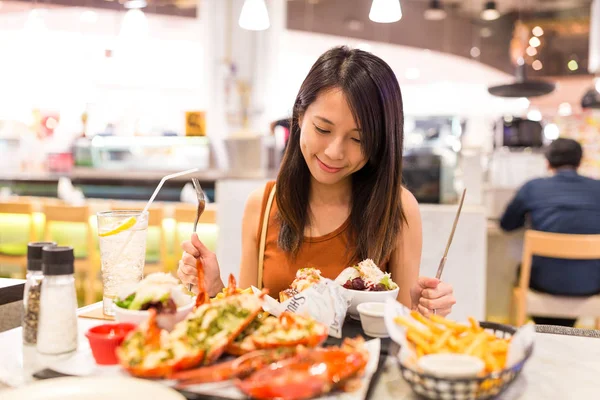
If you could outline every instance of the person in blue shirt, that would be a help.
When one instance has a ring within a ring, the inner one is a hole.
[[[524,184],[510,203],[501,218],[500,225],[503,230],[510,231],[523,227],[528,219],[528,226],[532,229],[546,232],[570,234],[600,234],[600,181],[579,175],[577,171],[583,154],[581,145],[576,140],[560,138],[551,143],[546,154],[549,168],[552,173],[551,177],[535,179]],[[600,260],[574,260],[558,259],[535,256],[532,261],[530,287],[534,290],[556,295],[575,296],[588,296],[600,293]],[[548,318],[532,316],[535,323],[555,325],[574,326],[576,319]]]

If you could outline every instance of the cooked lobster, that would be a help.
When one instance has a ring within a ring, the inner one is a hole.
[[[117,356],[121,365],[134,376],[149,378],[167,377],[178,371],[192,368],[202,364],[210,364],[217,360],[223,353],[229,344],[253,321],[262,309],[262,302],[265,292],[258,294],[238,294],[234,277],[230,276],[226,297],[209,302],[204,285],[203,268],[199,264],[198,273],[198,293],[196,307],[185,319],[177,324],[171,332],[159,329],[156,323],[155,312],[151,311],[149,319],[129,334],[117,350]]]

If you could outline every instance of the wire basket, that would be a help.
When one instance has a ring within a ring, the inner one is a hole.
[[[504,391],[518,376],[533,350],[533,344],[526,349],[524,358],[513,366],[482,377],[459,379],[442,378],[422,373],[414,369],[404,365],[397,359],[402,376],[410,385],[414,392],[423,397],[430,399],[453,400],[481,400],[494,398]],[[511,326],[490,322],[480,322],[480,326],[500,338],[510,337],[518,330]]]

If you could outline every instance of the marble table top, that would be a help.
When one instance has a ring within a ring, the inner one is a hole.
[[[600,391],[600,339],[593,337],[574,336],[579,330],[557,330],[567,334],[536,333],[533,354],[525,366],[522,373],[498,399],[503,400],[518,400],[587,399],[598,398]],[[64,359],[43,358],[35,352],[35,348],[23,347],[20,327],[0,334],[0,387],[25,385],[33,380],[31,374]],[[415,400],[419,399],[412,391],[401,375],[392,357],[388,357],[383,371],[371,398],[376,399],[405,399]],[[103,323],[104,321],[79,317],[80,345],[73,358],[89,351],[89,346],[83,334],[90,327]]]

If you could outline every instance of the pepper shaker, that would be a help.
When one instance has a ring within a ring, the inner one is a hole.
[[[37,342],[37,349],[39,353],[52,355],[68,353],[76,350],[78,337],[76,308],[77,304],[74,275],[74,256],[72,247],[64,246],[45,246],[42,251],[42,268],[44,276],[41,292],[39,327]]]
[[[28,244],[27,255],[27,270],[23,301],[22,327],[23,341],[24,345],[35,345],[37,340],[41,288],[41,284],[43,279],[42,264],[42,248],[45,246],[56,246],[55,242],[32,242]]]

